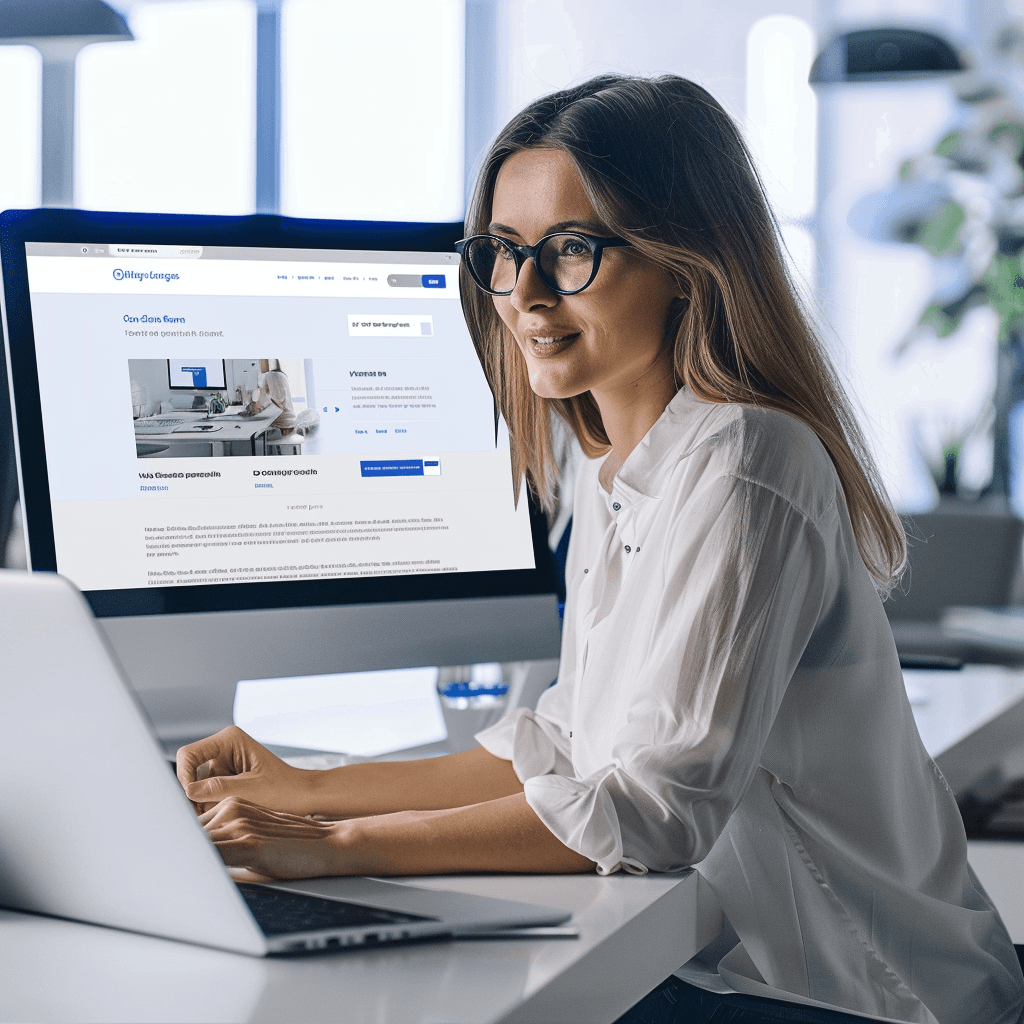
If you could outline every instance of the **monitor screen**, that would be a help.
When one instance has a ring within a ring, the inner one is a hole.
[[[524,495],[513,494],[509,442],[462,316],[456,227],[319,225],[315,234],[272,218],[162,218],[40,211],[3,217],[5,317],[31,567],[63,573],[85,592],[140,690],[177,688],[187,674],[205,670],[218,691],[239,679],[294,674],[551,656],[558,640],[548,623],[541,643],[506,620],[488,649],[484,610],[518,598],[554,608],[554,581],[541,522]]]
[[[57,570],[89,592],[291,580],[340,579],[535,569],[528,503],[513,500],[508,433],[495,423],[494,402],[462,317],[456,264],[451,253],[320,251],[221,247],[146,246],[159,256],[123,258],[116,245],[95,246],[71,243],[25,243]],[[232,391],[231,404],[216,412],[192,409],[191,391],[212,388]],[[165,354],[184,340],[206,350],[204,358],[180,360]],[[77,358],[65,335],[69,316],[88,358]],[[84,416],[90,441],[79,445]]]
[[[167,359],[167,369],[168,385],[171,390],[187,390],[191,391],[212,389],[221,390],[226,389],[226,365],[224,359],[213,359],[189,358],[187,359]]]

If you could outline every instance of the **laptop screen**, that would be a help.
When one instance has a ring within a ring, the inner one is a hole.
[[[464,323],[459,296],[458,256],[453,253],[122,243],[111,241],[25,242],[25,251],[56,568],[87,592],[152,591],[171,587],[417,576],[535,569],[528,502],[512,500],[509,442]]]

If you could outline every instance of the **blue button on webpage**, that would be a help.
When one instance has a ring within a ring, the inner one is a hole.
[[[422,287],[427,288],[446,288],[446,280],[445,275],[441,274],[435,275],[422,275],[421,279]]]
[[[422,460],[378,460],[360,461],[361,477],[385,477],[418,476],[424,475],[424,466]]]

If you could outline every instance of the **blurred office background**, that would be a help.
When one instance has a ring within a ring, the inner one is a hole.
[[[92,209],[235,214],[270,211],[298,217],[453,221],[461,218],[475,167],[490,139],[511,114],[532,98],[604,71],[682,74],[706,86],[745,127],[790,251],[794,273],[860,406],[891,494],[902,511],[925,512],[945,495],[967,503],[1001,498],[1024,512],[1024,451],[1013,439],[1024,419],[1016,415],[1014,343],[1024,325],[1015,321],[1018,250],[1005,265],[995,260],[1024,187],[1019,161],[1024,131],[988,132],[993,124],[1024,125],[1024,0],[734,0],[718,5],[692,0],[246,0],[110,0],[110,23],[67,40],[24,41],[25,29],[4,30],[37,10],[85,9],[96,0],[0,0],[0,88],[0,209],[66,203]],[[899,73],[905,56],[883,39],[872,46],[877,75],[812,88],[807,82],[815,57],[838,35],[874,28],[921,30],[957,55],[969,74]],[[55,120],[73,115],[73,144],[63,150]],[[7,547],[8,565],[23,560],[17,529]],[[984,153],[970,142],[983,134],[990,144]],[[999,450],[1008,468],[999,480]]]

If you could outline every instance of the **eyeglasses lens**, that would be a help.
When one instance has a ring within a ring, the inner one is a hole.
[[[547,239],[538,254],[538,260],[541,276],[553,283],[560,292],[572,292],[583,288],[588,282],[591,276],[594,262],[594,251],[586,239],[576,234],[556,234]]]
[[[477,281],[494,292],[511,292],[515,286],[517,274],[515,256],[513,250],[496,239],[488,237],[474,239],[466,254]]]
[[[576,234],[563,233],[551,236],[543,244],[537,255],[537,268],[543,281],[561,292],[571,292],[583,288],[589,281],[593,270],[594,250],[586,239]],[[515,287],[517,276],[516,260],[512,248],[496,238],[485,236],[474,239],[467,247],[463,254],[476,280],[487,290],[497,293],[510,293]]]

